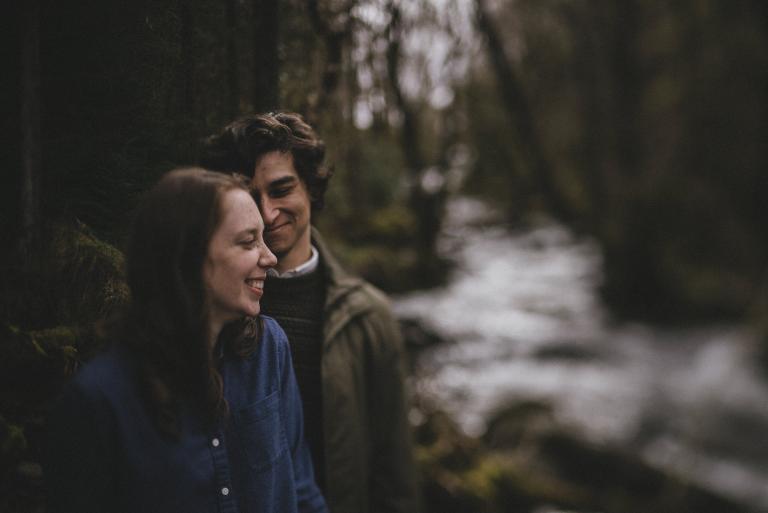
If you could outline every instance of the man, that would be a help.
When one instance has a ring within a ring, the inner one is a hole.
[[[330,172],[323,164],[325,147],[315,132],[297,113],[271,113],[238,120],[207,140],[202,165],[215,170],[239,172],[251,177],[251,187],[265,223],[264,240],[279,261],[266,280],[260,311],[277,319],[288,335],[304,408],[305,432],[315,464],[316,477],[332,513],[415,512],[418,506],[403,380],[403,351],[399,330],[383,294],[368,283],[347,273],[329,251],[317,230],[311,227],[312,218],[322,207]]]

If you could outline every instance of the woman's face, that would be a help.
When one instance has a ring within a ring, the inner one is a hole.
[[[206,288],[210,307],[209,316],[212,326],[221,326],[225,323],[246,316],[256,316],[260,310],[259,302],[262,295],[266,270],[276,264],[276,258],[267,247],[263,240],[263,222],[256,204],[247,191],[239,189],[226,191],[221,199],[221,221],[211,237],[203,270],[203,278]]]

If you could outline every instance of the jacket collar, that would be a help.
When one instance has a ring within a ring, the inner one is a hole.
[[[370,303],[365,298],[353,293],[363,287],[365,283],[362,279],[347,272],[328,249],[322,237],[316,228],[312,226],[311,231],[312,242],[318,250],[320,257],[320,264],[324,270],[326,282],[326,297],[324,310],[326,317],[323,330],[326,343],[345,325],[353,318],[361,313],[370,309]]]

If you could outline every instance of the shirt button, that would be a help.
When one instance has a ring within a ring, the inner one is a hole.
[[[229,493],[229,489],[227,487],[223,487],[221,490],[222,495],[227,496]]]
[[[218,447],[220,444],[220,442],[218,438],[213,438],[211,442],[212,446],[214,447]]]

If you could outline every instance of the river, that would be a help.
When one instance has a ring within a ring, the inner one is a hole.
[[[419,354],[413,385],[420,395],[427,396],[452,415],[469,435],[481,434],[490,415],[504,405],[527,399],[550,403],[557,421],[593,441],[634,451],[646,461],[727,496],[768,510],[768,384],[754,362],[754,343],[746,327],[735,325],[701,325],[678,329],[615,322],[600,302],[597,292],[601,277],[600,251],[594,242],[577,238],[564,228],[548,222],[520,231],[509,231],[487,205],[465,197],[451,201],[438,249],[457,265],[447,285],[438,289],[415,292],[395,298],[395,312],[400,317],[415,319],[448,341]]]

